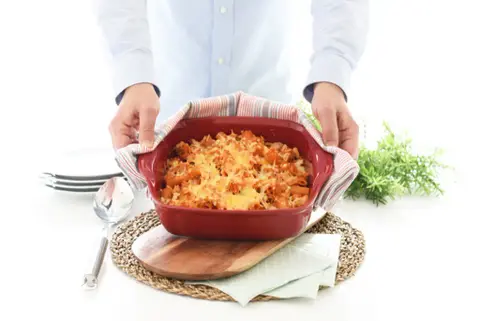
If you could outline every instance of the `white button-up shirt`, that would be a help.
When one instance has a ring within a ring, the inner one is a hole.
[[[165,119],[173,114],[188,101],[192,99],[225,94],[240,90],[247,93],[291,104],[292,94],[288,88],[294,65],[291,58],[296,49],[290,40],[299,36],[294,33],[296,21],[291,13],[300,0],[106,0],[97,0],[99,24],[104,33],[107,44],[112,57],[115,88],[118,103],[125,88],[139,82],[151,82],[161,93],[161,119]],[[348,95],[350,76],[363,52],[368,24],[368,0],[311,0],[313,48],[308,75],[304,82],[304,97],[310,101],[312,96],[312,84],[322,81],[336,83]]]

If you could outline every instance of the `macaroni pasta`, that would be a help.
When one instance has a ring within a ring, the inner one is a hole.
[[[177,144],[167,162],[165,177],[165,185],[161,190],[161,200],[164,204],[194,208],[203,208],[225,210],[264,210],[299,207],[307,201],[309,193],[308,176],[304,161],[297,149],[278,142],[272,143],[265,142],[263,137],[254,135],[251,131],[246,130],[238,134],[233,132],[228,135],[222,132],[218,133],[214,140],[210,135],[206,136],[200,141],[193,140],[190,144],[183,142]]]

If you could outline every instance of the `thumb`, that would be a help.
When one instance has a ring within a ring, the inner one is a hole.
[[[320,123],[322,130],[322,136],[324,143],[328,146],[338,146],[338,130],[337,117],[336,110],[332,108],[315,108],[315,115]]]
[[[144,107],[139,110],[139,140],[140,144],[144,147],[149,148],[153,147],[154,139],[154,132],[155,124],[159,109],[157,106],[152,106],[150,107]]]

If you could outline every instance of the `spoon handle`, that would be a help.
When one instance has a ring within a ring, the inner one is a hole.
[[[97,287],[98,281],[98,277],[104,258],[108,245],[108,239],[106,236],[102,236],[100,247],[97,253],[96,259],[91,274],[86,274],[84,277],[84,282],[83,286],[88,289],[93,289]]]
[[[104,258],[108,245],[108,240],[104,235],[101,240],[101,243],[100,248],[97,254],[96,260],[92,272],[96,277],[98,277]]]

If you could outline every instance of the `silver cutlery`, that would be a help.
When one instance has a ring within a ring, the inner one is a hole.
[[[122,221],[126,219],[132,206],[134,198],[134,194],[127,181],[120,177],[114,177],[107,180],[103,186],[97,192],[94,199],[93,208],[96,215],[104,222],[104,226],[100,245],[92,271],[88,274],[84,274],[84,280],[83,287],[86,289],[95,289],[98,284],[98,277],[108,245],[108,237],[110,229]]]

